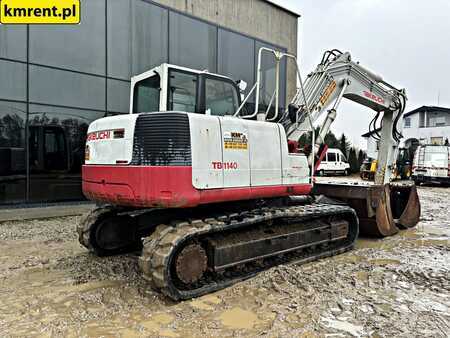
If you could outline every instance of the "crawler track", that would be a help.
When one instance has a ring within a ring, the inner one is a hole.
[[[355,212],[352,208],[341,205],[319,204],[308,204],[279,207],[266,207],[251,209],[235,213],[227,213],[215,217],[176,221],[169,225],[159,225],[150,237],[145,238],[143,242],[143,250],[139,262],[145,278],[149,281],[153,287],[173,299],[177,300],[193,298],[221,289],[251,277],[260,272],[280,264],[299,262],[303,263],[338,254],[352,249],[358,234],[358,219]],[[269,230],[275,226],[280,227],[290,224],[299,224],[300,232],[312,238],[313,234],[323,231],[333,232],[330,227],[324,230],[323,224],[336,219],[345,220],[348,224],[348,231],[344,239],[309,242],[272,254],[238,263],[224,269],[215,269],[209,258],[206,271],[199,280],[193,283],[186,283],[177,278],[176,269],[176,258],[183,248],[194,245],[201,245],[208,241],[214,240],[219,237],[233,236],[235,242],[240,240],[256,227]]]

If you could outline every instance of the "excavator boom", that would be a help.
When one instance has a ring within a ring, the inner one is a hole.
[[[328,108],[327,115],[322,123],[318,134],[313,136],[313,150],[309,156],[310,168],[318,167],[314,161],[320,150],[326,135],[337,116],[337,110],[343,98],[347,99],[372,109],[376,114],[368,128],[379,131],[375,136],[379,141],[378,163],[373,186],[359,186],[343,184],[315,184],[314,193],[326,195],[344,201],[358,211],[363,232],[383,236],[391,235],[399,231],[398,227],[412,227],[419,221],[420,211],[420,204],[415,185],[408,183],[394,185],[390,184],[401,137],[399,122],[402,118],[407,100],[405,90],[396,88],[378,75],[352,60],[350,53],[343,53],[335,49],[325,52],[321,61],[313,72],[309,74],[304,84],[303,83],[295,56],[264,48],[259,51],[259,61],[263,52],[274,56],[277,71],[282,58],[291,58],[296,62],[299,87],[296,93],[279,121],[284,126],[288,140],[296,143],[304,133],[313,130],[312,126]],[[278,107],[275,107],[275,116],[269,118],[267,113],[258,114],[259,94],[257,89],[255,113],[249,117],[258,115],[258,119],[272,121],[278,118]],[[273,96],[278,98],[278,85]],[[259,89],[259,76],[255,87]],[[380,128],[376,125],[381,119]]]

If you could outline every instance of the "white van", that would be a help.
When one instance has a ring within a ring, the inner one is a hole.
[[[412,179],[417,183],[431,182],[436,183],[450,183],[450,146],[434,145],[422,145],[417,148],[414,158],[412,172]]]
[[[340,149],[329,148],[325,156],[317,169],[318,175],[323,176],[327,174],[335,174],[350,175],[350,166],[345,156]]]

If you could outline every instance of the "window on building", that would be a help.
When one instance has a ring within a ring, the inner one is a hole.
[[[431,125],[436,126],[434,127],[439,127],[447,125],[446,124],[446,120],[444,116],[440,116],[432,119],[432,121]]]
[[[29,25],[29,58],[32,63],[59,67],[61,68],[101,75],[105,75],[105,56],[106,52],[105,48],[106,44],[105,37],[105,1],[80,1],[83,23],[78,25],[67,25],[56,30],[53,25]],[[43,86],[47,83],[43,81],[36,81]]]
[[[220,80],[218,80],[207,78],[205,82],[205,101],[206,111],[213,115],[217,116],[232,115],[237,111],[238,107],[238,100],[237,93],[235,87],[231,83]]]
[[[404,127],[406,128],[410,128],[411,126],[411,118],[407,117],[404,119]]]
[[[169,95],[168,110],[180,111],[185,112],[196,112],[197,81],[197,76],[193,74],[186,73],[178,71],[171,70],[169,77]]]
[[[106,97],[105,79],[101,77],[84,74],[57,69],[48,68],[34,65],[29,65],[29,100],[36,103],[79,108],[99,110],[105,111],[105,95]]]
[[[67,155],[66,139],[62,127],[46,127],[44,133],[44,156],[45,168],[47,171],[52,170],[66,170],[68,162],[67,163],[68,153]]]
[[[30,157],[29,194],[28,201],[32,202],[74,200],[78,200],[83,198],[81,187],[81,167],[84,162],[85,152],[86,133],[91,122],[104,116],[104,112],[29,104],[29,112],[29,137]]]
[[[219,28],[218,41],[218,73],[225,75],[234,80],[244,80],[248,85],[244,93],[246,97],[255,83],[255,61],[254,57],[255,49],[255,40],[237,33],[231,32],[227,30]],[[242,115],[253,113],[254,109],[254,92],[251,97],[250,97],[243,108]]]
[[[133,113],[152,112],[159,111],[160,91],[160,79],[159,75],[155,75],[141,81],[136,84],[134,89],[133,108]]]
[[[419,128],[423,128],[425,127],[426,113],[427,112],[420,112],[419,115]]]
[[[217,68],[217,27],[212,25],[181,14],[170,11],[169,18],[170,25],[169,30],[169,63],[200,70],[208,69],[211,72],[216,72]]]
[[[444,140],[443,137],[432,137],[430,138],[431,144],[436,145],[442,145],[444,144]]]
[[[262,112],[266,111],[276,87],[276,62],[272,54],[263,53],[261,63],[262,72],[261,77],[259,111]],[[284,58],[280,64],[280,70],[281,74],[280,78],[279,99],[279,104],[282,111],[285,106],[286,100],[286,78],[287,60]],[[255,65],[257,68],[258,62],[258,56],[260,48],[264,47],[277,50],[281,50],[278,47],[257,41],[255,44]],[[275,112],[275,100],[274,98],[271,107],[268,118],[272,117]]]

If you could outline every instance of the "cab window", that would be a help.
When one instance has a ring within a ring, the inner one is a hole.
[[[133,109],[133,113],[152,112],[159,111],[160,93],[160,79],[159,75],[153,76],[138,82],[134,88]]]
[[[205,83],[205,104],[206,112],[210,114],[216,116],[233,115],[237,111],[238,107],[238,98],[236,88],[229,82],[217,79],[206,78]]]
[[[173,70],[171,70],[169,74],[169,82],[168,105],[168,110],[187,112],[195,112],[196,110],[197,84],[198,80],[196,75]]]

